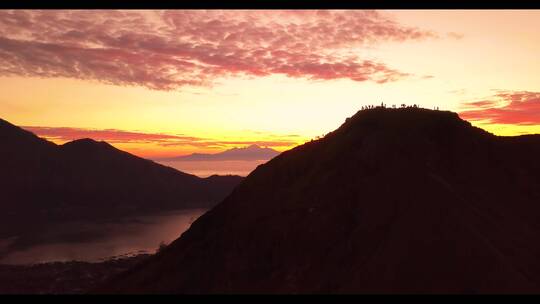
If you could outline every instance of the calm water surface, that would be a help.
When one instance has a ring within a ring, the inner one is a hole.
[[[25,264],[58,261],[69,261],[74,260],[95,262],[113,257],[134,255],[140,253],[154,253],[159,246],[161,242],[169,243],[179,237],[191,224],[196,219],[206,211],[206,209],[185,210],[173,211],[157,215],[131,217],[112,222],[74,222],[50,227],[46,232],[48,242],[9,252],[0,259],[1,264]],[[3,248],[15,240],[12,239],[0,240],[0,244]]]
[[[176,169],[184,172],[196,175],[200,177],[207,177],[215,174],[220,175],[230,175],[228,174],[246,176],[258,166],[267,162],[266,160],[248,161],[234,161],[156,161],[159,163]]]

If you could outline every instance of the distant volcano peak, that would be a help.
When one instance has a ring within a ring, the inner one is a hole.
[[[197,153],[182,156],[157,159],[155,160],[168,161],[237,161],[244,161],[267,160],[271,159],[280,153],[277,151],[270,148],[262,148],[256,144],[252,144],[244,147],[235,147],[225,151],[213,154]]]

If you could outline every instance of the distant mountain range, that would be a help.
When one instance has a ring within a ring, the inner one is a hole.
[[[154,159],[157,161],[223,161],[239,160],[244,161],[265,160],[269,160],[281,153],[268,147],[263,148],[254,144],[247,147],[239,148],[233,148],[219,153],[213,154],[196,153],[188,155],[164,158]]]
[[[375,108],[360,111],[327,136],[284,152],[256,169],[218,205],[196,220],[182,236],[154,256],[107,282],[95,291],[99,293],[263,293],[417,293],[540,293],[540,135],[501,137],[490,134],[460,119],[456,113],[415,108],[391,109]]]
[[[0,182],[1,188],[0,239],[25,234],[30,234],[37,229],[46,229],[48,223],[82,219],[102,219],[174,209],[195,208],[208,208],[222,200],[243,178],[238,176],[213,176],[206,178],[200,178],[135,156],[117,149],[105,142],[98,142],[91,139],[79,139],[62,145],[58,145],[38,137],[32,133],[0,119]]]

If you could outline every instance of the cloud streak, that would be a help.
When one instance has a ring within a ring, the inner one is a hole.
[[[178,135],[158,134],[134,132],[114,129],[106,129],[102,130],[96,129],[72,128],[68,127],[53,127],[31,126],[24,126],[22,127],[36,134],[50,139],[62,141],[69,141],[84,138],[91,138],[95,140],[106,141],[110,143],[130,143],[134,142],[141,143],[160,143],[165,144],[169,142],[190,142],[203,140],[202,138]]]
[[[0,11],[0,76],[63,77],[100,81],[108,84],[141,86],[158,90],[172,90],[187,86],[210,86],[220,79],[233,76],[256,77],[276,75],[317,80],[348,79],[355,81],[371,81],[382,83],[398,80],[411,75],[374,60],[361,58],[359,52],[363,46],[374,45],[382,42],[418,40],[437,37],[435,33],[401,25],[377,11],[249,11],[95,11],[29,11],[18,10],[14,11]]]
[[[464,103],[463,105],[470,109],[462,111],[459,114],[463,119],[475,121],[486,121],[487,123],[498,124],[531,125],[540,125],[540,92],[518,91],[502,91],[489,99]]]
[[[299,144],[295,135],[286,135],[282,136],[270,135],[277,139],[267,140],[218,140],[191,136],[147,133],[135,132],[112,129],[101,130],[80,128],[60,127],[23,126],[23,128],[32,132],[39,136],[53,141],[64,142],[84,138],[91,138],[98,141],[105,141],[112,144],[126,144],[130,143],[149,144],[153,144],[164,147],[190,146],[200,148],[221,148],[233,146],[242,146],[255,144],[260,146],[273,147],[287,147]]]

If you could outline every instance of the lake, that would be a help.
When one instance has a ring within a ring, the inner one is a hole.
[[[188,173],[202,177],[207,177],[215,174],[220,175],[235,175],[246,176],[258,166],[267,162],[267,160],[243,161],[236,160],[232,161],[155,161],[161,164],[167,166],[174,168],[183,172]]]
[[[60,261],[68,261],[75,260],[79,261],[98,262],[114,257],[127,256],[143,253],[154,253],[162,242],[167,244],[179,237],[182,233],[190,227],[191,223],[208,209],[191,209],[172,211],[155,215],[127,217],[120,220],[95,222],[83,221],[52,225],[44,232],[39,243],[15,250],[5,252],[0,259],[0,264],[27,264]],[[15,240],[11,239],[0,240],[0,250],[6,247]]]

